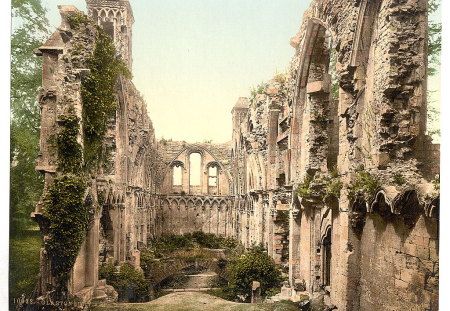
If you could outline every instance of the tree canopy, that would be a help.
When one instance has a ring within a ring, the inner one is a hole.
[[[45,15],[46,11],[40,0],[12,0],[12,14],[13,30],[11,38],[11,128],[10,139],[11,143],[10,158],[11,171],[10,190],[11,230],[14,233],[30,223],[30,214],[38,200],[42,189],[42,177],[35,170],[35,161],[38,152],[40,119],[39,108],[36,102],[37,92],[41,84],[41,60],[33,54],[33,50],[40,46],[48,34],[49,23]]]

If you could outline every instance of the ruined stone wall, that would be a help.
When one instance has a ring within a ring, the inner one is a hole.
[[[358,1],[314,0],[304,15],[300,31],[291,41],[295,53],[287,72],[276,76],[253,90],[250,98],[239,98],[232,111],[233,126],[232,141],[226,144],[157,141],[144,101],[130,80],[120,77],[116,87],[118,111],[109,119],[103,147],[110,155],[92,176],[87,195],[98,208],[73,270],[71,290],[90,299],[97,280],[98,265],[106,262],[139,264],[139,252],[156,236],[202,231],[236,238],[246,247],[261,243],[289,277],[290,289],[282,292],[293,298],[306,291],[313,298],[321,297],[325,303],[341,310],[406,309],[437,310],[439,195],[439,182],[433,178],[439,171],[439,148],[425,135],[426,113],[426,0],[364,0]],[[39,51],[44,58],[42,90],[39,99],[42,109],[41,140],[37,169],[44,173],[47,189],[59,172],[57,160],[58,154],[50,138],[60,130],[59,119],[69,101],[82,120],[81,82],[89,74],[85,62],[95,44],[95,26],[91,34],[83,35],[70,27],[66,17],[77,10],[72,7],[62,7],[63,24]],[[119,56],[130,66],[132,11],[127,1],[88,1],[89,9],[96,23],[104,27],[114,40]],[[53,283],[47,259],[43,251],[40,286],[42,295],[47,283]],[[199,185],[191,183],[190,156],[200,154]],[[41,201],[34,215],[46,233]],[[74,53],[74,42],[83,42],[83,53]]]
[[[416,240],[437,239],[439,191],[434,178],[439,171],[439,150],[426,135],[426,75],[427,1],[418,0],[350,1],[314,0],[304,15],[300,31],[290,42],[296,51],[287,73],[277,76],[256,88],[250,99],[240,98],[232,111],[233,119],[233,186],[239,206],[237,210],[237,236],[247,246],[254,242],[264,244],[276,262],[288,268],[290,285],[295,291],[306,290],[314,297],[323,297],[328,305],[334,305],[343,310],[372,310],[376,304],[382,309],[396,308],[437,310],[436,301],[438,275],[431,257],[437,254],[437,245],[418,245]],[[384,265],[396,264],[394,251],[427,261],[428,271],[422,265],[399,264],[407,280],[402,279],[390,269],[382,269]],[[284,211],[288,213],[288,228],[284,231],[285,222],[277,223],[277,218],[285,218]],[[380,223],[377,215],[382,215],[384,223]]]
[[[103,262],[111,261],[117,263],[128,261],[135,265],[139,265],[139,243],[147,243],[150,219],[143,210],[150,207],[153,198],[163,179],[162,159],[157,150],[157,143],[152,123],[148,116],[145,103],[131,81],[122,75],[118,80],[115,87],[117,110],[108,120],[102,149],[108,156],[102,159],[93,170],[86,192],[89,203],[95,211],[89,229],[74,266],[69,287],[69,291],[87,301],[91,299],[98,280],[98,266]],[[93,24],[88,23],[73,28],[68,16],[80,16],[80,12],[72,6],[60,6],[62,24],[46,43],[36,51],[44,58],[43,71],[43,86],[38,99],[41,106],[41,122],[40,151],[36,168],[45,175],[45,187],[44,192],[33,216],[39,223],[44,237],[50,233],[43,211],[47,190],[52,184],[54,178],[63,174],[58,164],[58,152],[56,136],[62,131],[60,120],[72,108],[80,120],[81,130],[78,136],[79,145],[84,146],[82,84],[83,78],[91,74],[87,61],[94,51],[98,31]],[[44,250],[41,257],[41,275],[38,295],[45,295],[51,288],[47,284],[56,285],[52,276],[50,261]]]

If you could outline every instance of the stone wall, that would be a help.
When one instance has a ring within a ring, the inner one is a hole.
[[[139,250],[147,246],[157,236],[201,231],[236,238],[246,247],[261,243],[289,278],[289,287],[283,290],[284,298],[296,299],[307,290],[309,295],[341,310],[437,310],[438,284],[438,264],[439,186],[435,176],[439,171],[439,148],[425,135],[426,115],[426,45],[427,31],[426,0],[314,0],[305,14],[298,34],[290,40],[295,52],[288,70],[254,89],[250,98],[240,97],[232,110],[233,133],[231,142],[224,144],[176,142],[156,139],[144,102],[130,80],[121,76],[116,87],[118,110],[109,121],[103,147],[112,154],[93,176],[89,190],[99,208],[76,262],[72,279],[72,293],[83,292],[97,285],[97,266],[106,262],[139,264]],[[58,172],[56,161],[57,155],[48,138],[59,129],[57,120],[62,111],[61,98],[69,98],[81,112],[80,84],[82,77],[88,74],[82,60],[72,57],[71,45],[77,34],[65,21],[65,16],[76,11],[74,7],[61,7],[63,24],[39,51],[44,58],[43,87],[39,98],[42,108],[41,147],[37,168],[45,174],[46,190]],[[88,1],[89,12],[98,24],[110,30],[119,55],[131,67],[131,41],[132,11],[128,1]],[[53,282],[44,253],[42,261],[41,295],[45,293],[44,284]],[[192,154],[199,154],[199,172],[194,172],[191,160]],[[77,36],[86,43],[87,54],[95,42],[91,37]],[[35,218],[42,221],[42,201],[36,208]],[[194,183],[192,175],[198,173],[199,183]],[[118,18],[119,11],[127,18]]]

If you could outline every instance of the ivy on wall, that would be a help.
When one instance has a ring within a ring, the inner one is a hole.
[[[74,114],[74,107],[69,105],[66,114],[60,116],[58,122],[60,130],[56,137],[56,143],[58,154],[58,175],[50,186],[46,194],[43,213],[48,222],[49,235],[45,242],[46,251],[51,259],[52,271],[58,285],[58,295],[67,291],[67,283],[91,221],[93,207],[92,202],[85,197],[88,186],[87,177],[89,173],[94,173],[98,166],[99,161],[103,160],[102,153],[107,121],[116,111],[116,85],[119,75],[124,74],[128,79],[130,75],[124,63],[116,57],[116,51],[112,39],[100,28],[80,12],[67,18],[74,32],[72,46],[83,46],[83,50],[89,48],[82,45],[80,39],[89,36],[95,36],[95,45],[90,53],[84,64],[90,70],[90,74],[82,78],[82,88],[81,93],[83,105],[82,116],[83,129],[80,125],[82,120]],[[83,145],[78,141],[82,130],[84,139]],[[98,30],[92,33],[92,29]]]
[[[85,193],[87,186],[85,179],[82,177],[71,175],[66,175],[61,177],[56,178],[50,187],[46,196],[44,214],[50,223],[49,228],[50,233],[49,239],[45,241],[46,249],[51,257],[52,271],[61,287],[65,287],[70,275],[70,272],[75,262],[76,258],[84,239],[86,230],[89,224],[89,207],[84,204]]]
[[[59,133],[57,137],[58,163],[58,170],[64,173],[78,173],[81,171],[83,155],[82,147],[78,141],[78,137],[80,128],[80,120],[78,117],[71,115],[62,115],[60,119],[59,123],[62,129]]]
[[[106,32],[99,28],[97,35],[95,48],[93,54],[85,63],[90,70],[90,74],[82,80],[83,119],[84,125],[85,165],[89,168],[94,168],[102,159],[107,158],[103,151],[103,139],[106,132],[108,119],[114,114],[117,108],[116,93],[116,85],[118,77],[122,74],[127,78],[132,78],[124,62],[116,57],[116,52],[113,41]]]

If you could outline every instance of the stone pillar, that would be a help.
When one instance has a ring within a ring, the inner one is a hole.
[[[253,280],[252,287],[252,292],[251,299],[251,303],[260,303],[262,302],[261,295],[261,286],[260,282],[254,281]]]
[[[299,272],[300,256],[300,228],[301,224],[300,215],[300,211],[294,206],[292,206],[289,215],[290,215],[289,222],[289,283],[292,288],[295,286],[295,279],[298,279],[300,276]]]
[[[268,224],[268,253],[271,258],[274,258],[274,242],[275,244],[274,237],[274,232],[275,226],[274,222],[276,215],[276,210],[271,208],[269,213],[268,222],[269,226]]]

